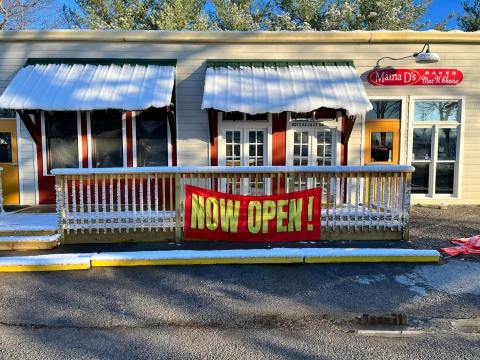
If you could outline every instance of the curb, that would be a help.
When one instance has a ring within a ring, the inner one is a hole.
[[[0,251],[9,250],[49,250],[59,246],[60,244],[60,234],[54,234],[50,235],[10,236],[0,236]]]
[[[26,272],[49,271],[80,270],[91,269],[91,259],[94,254],[90,253],[85,253],[83,254],[61,254],[49,255],[27,256],[22,256],[6,257],[0,258],[0,272]]]
[[[93,267],[143,266],[174,265],[204,265],[237,264],[251,264],[338,263],[388,263],[397,262],[434,263],[440,261],[440,255],[437,250],[388,249],[330,248],[275,248],[273,249],[222,250],[177,250],[155,251],[119,252],[87,253],[79,254],[64,254],[29,256],[0,257],[0,272],[83,270]]]

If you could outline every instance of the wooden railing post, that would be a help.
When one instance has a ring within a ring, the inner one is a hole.
[[[3,213],[4,211],[4,205],[3,188],[3,184],[2,180],[3,176],[3,170],[4,169],[0,168],[0,213]]]
[[[56,203],[56,208],[59,234],[63,237],[64,236],[65,220],[66,218],[65,213],[64,182],[64,175],[56,175],[55,178]]]
[[[182,216],[181,212],[182,212],[183,193],[182,188],[182,179],[181,174],[177,173],[175,175],[175,233],[175,241],[179,243],[182,239],[182,230],[183,230],[181,222]]]
[[[410,220],[410,207],[411,189],[412,173],[408,173],[407,172],[405,181],[404,198],[404,211],[402,231],[402,240],[406,241],[409,240]]]

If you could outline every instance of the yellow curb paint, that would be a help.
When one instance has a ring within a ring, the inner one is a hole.
[[[52,271],[56,271],[79,270],[83,270],[90,269],[90,262],[86,263],[80,264],[60,264],[38,265],[24,265],[0,266],[0,272],[33,272]]]
[[[49,250],[59,246],[61,244],[57,241],[53,242],[4,242],[0,243],[0,251],[5,250],[5,251],[14,250]]]
[[[397,262],[426,263],[439,262],[439,256],[367,256],[359,257],[353,256],[335,257],[305,257],[305,263],[374,263]]]
[[[92,267],[128,266],[138,266],[161,265],[208,265],[231,264],[278,264],[301,263],[304,261],[303,257],[259,257],[257,258],[209,258],[187,259],[146,259],[124,260],[126,259],[98,260],[92,259],[91,263]]]

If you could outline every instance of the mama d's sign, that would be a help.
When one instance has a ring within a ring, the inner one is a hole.
[[[386,69],[378,69],[371,71],[368,75],[368,82],[373,85],[378,86],[407,86],[411,85],[422,86],[455,86],[462,82],[463,78],[463,74],[460,70],[451,68],[416,69],[395,69],[390,68]]]

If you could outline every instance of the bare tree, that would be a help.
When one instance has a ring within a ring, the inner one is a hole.
[[[57,27],[61,25],[59,22],[60,16],[59,9],[55,0],[0,0],[0,30],[21,30],[31,28],[44,28]]]

